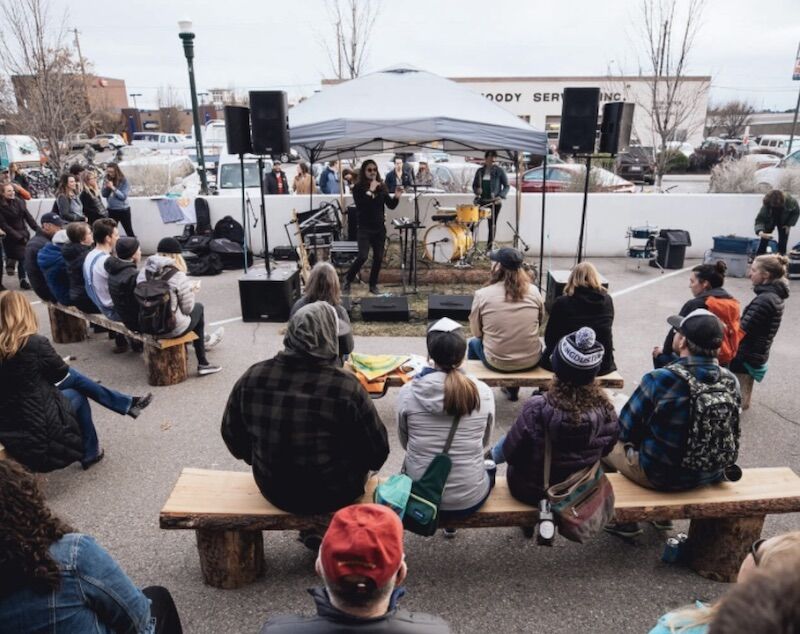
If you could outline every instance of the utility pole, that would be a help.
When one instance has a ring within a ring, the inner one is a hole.
[[[80,48],[79,37],[79,32],[77,28],[73,28],[75,44],[77,51],[84,89],[84,97],[87,117],[89,117],[91,113],[91,108],[89,96],[89,87],[86,72],[84,59]]]

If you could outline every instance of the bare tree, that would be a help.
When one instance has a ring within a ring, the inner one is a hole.
[[[704,123],[693,120],[696,109],[708,88],[707,84],[688,80],[687,73],[691,52],[701,25],[701,20],[706,0],[688,0],[680,3],[676,0],[641,0],[640,22],[635,25],[642,45],[639,65],[646,77],[647,87],[636,101],[636,105],[643,110],[651,121],[654,145],[659,148],[656,164],[656,184],[659,188],[671,154],[667,151],[667,142],[680,141],[693,132],[693,127]],[[679,13],[679,6],[684,10]]]
[[[328,8],[334,27],[333,41],[327,41],[327,50],[330,63],[335,76],[339,79],[352,79],[358,77],[362,72],[365,64],[369,42],[375,22],[379,12],[378,4],[373,0],[328,0]]]
[[[732,100],[723,104],[715,106],[709,109],[707,127],[707,135],[709,135],[721,132],[726,138],[737,138],[742,136],[747,125],[749,124],[755,109],[751,104],[745,101],[736,100]]]
[[[176,132],[181,128],[182,122],[181,111],[185,109],[185,103],[174,86],[166,85],[159,88],[157,94],[157,103],[159,110],[160,126],[162,131],[171,132]]]
[[[90,119],[85,96],[85,89],[78,62],[66,42],[66,12],[59,21],[51,18],[49,0],[17,0],[13,2],[3,2],[0,14],[0,61],[6,74],[10,76],[16,96],[16,114],[10,125],[19,132],[32,135],[37,141],[42,152],[47,154],[54,169],[60,170],[68,147],[67,139],[70,135],[83,129]]]

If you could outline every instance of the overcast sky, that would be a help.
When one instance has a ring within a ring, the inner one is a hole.
[[[234,87],[238,89],[286,89],[292,100],[317,90],[321,79],[332,75],[324,40],[331,35],[331,23],[325,0],[137,0],[107,4],[86,0],[50,0],[55,16],[68,9],[68,26],[79,28],[82,51],[98,74],[126,80],[128,92],[142,93],[139,107],[154,107],[158,86],[172,85],[188,100],[188,79],[176,22],[185,16],[193,20],[197,36],[195,69],[199,92],[214,87]],[[367,71],[405,63],[446,76],[555,76],[639,73],[635,40],[639,0],[600,1],[596,0],[411,0],[393,1],[376,0],[380,10],[369,47]],[[691,62],[691,73],[712,76],[712,103],[742,97],[759,109],[794,109],[800,84],[790,78],[800,35],[800,0],[709,0]]]

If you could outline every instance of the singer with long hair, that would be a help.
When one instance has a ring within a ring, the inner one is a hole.
[[[372,262],[369,281],[369,292],[376,295],[380,294],[377,283],[383,257],[386,237],[385,218],[385,207],[396,209],[404,189],[398,184],[392,198],[379,173],[377,163],[369,158],[362,165],[352,192],[358,220],[357,242],[359,254],[346,274],[343,292],[349,292],[351,284],[367,259],[371,247],[372,251]]]

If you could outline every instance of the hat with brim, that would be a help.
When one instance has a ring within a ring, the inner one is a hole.
[[[675,315],[669,317],[666,322],[695,345],[707,349],[715,349],[720,347],[723,341],[724,331],[722,323],[718,317],[706,309],[696,309],[685,316]]]

